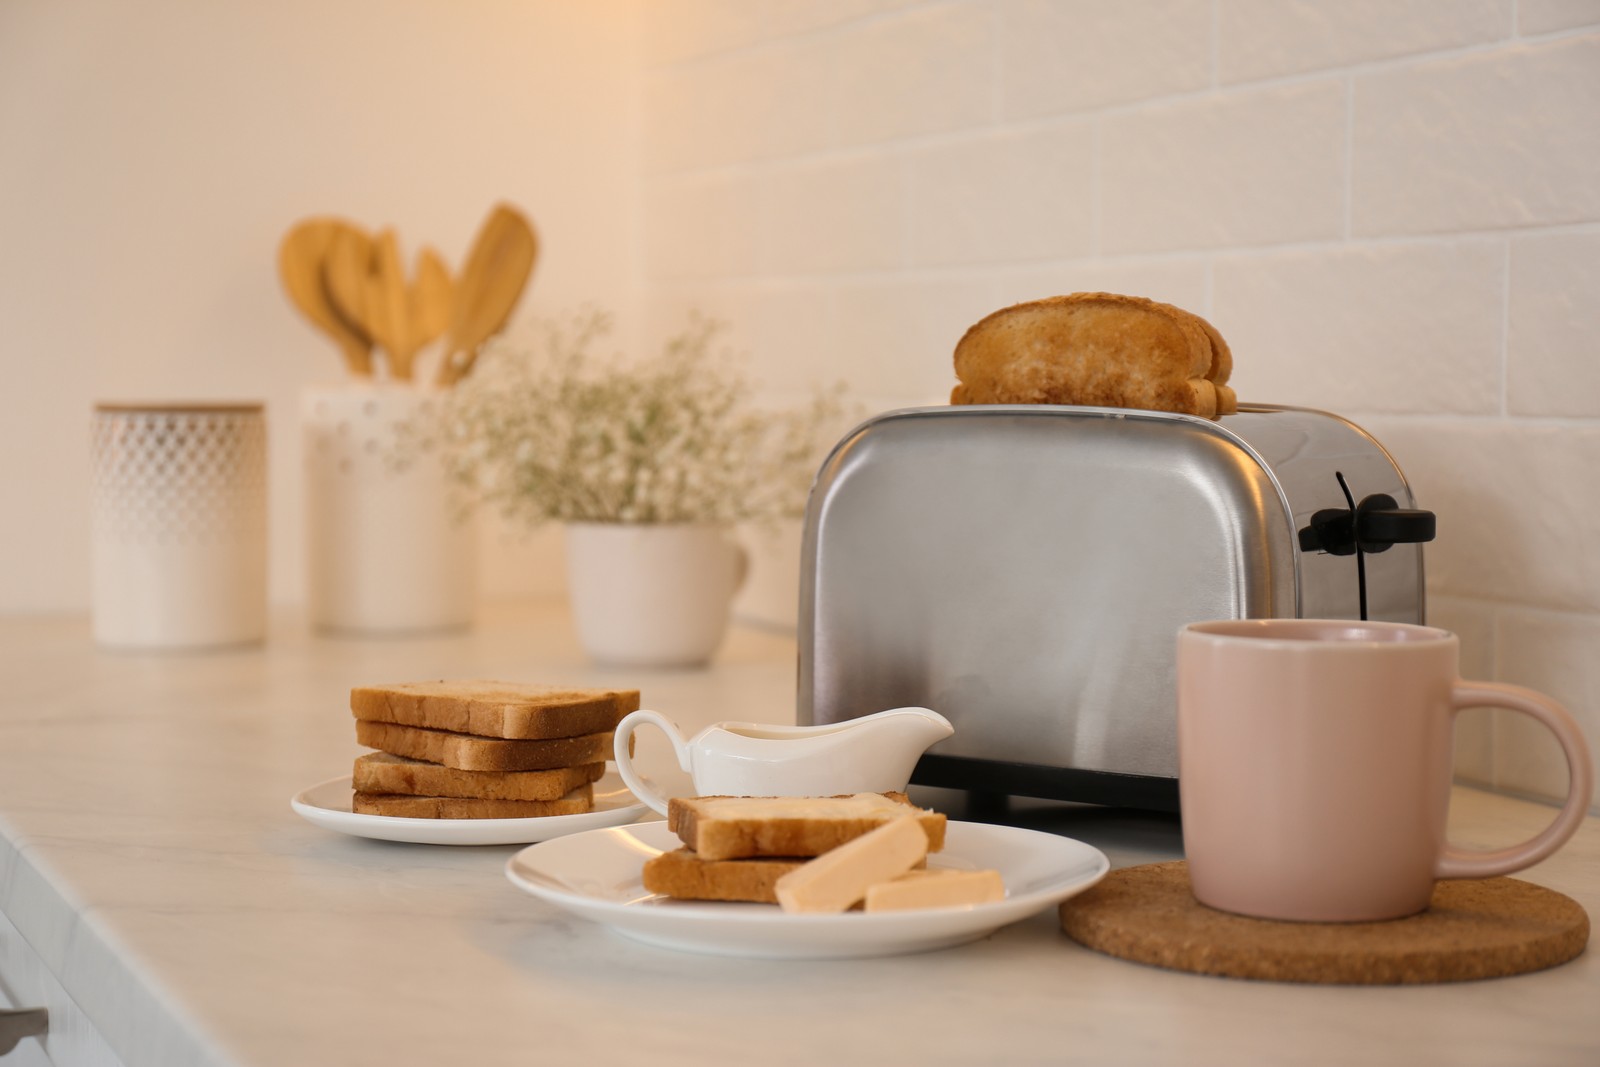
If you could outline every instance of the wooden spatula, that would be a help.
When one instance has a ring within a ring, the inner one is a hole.
[[[537,254],[537,239],[527,218],[507,204],[497,205],[480,229],[457,283],[437,381],[443,386],[452,385],[471,370],[481,344],[504,326],[520,297],[532,271]]]
[[[372,338],[388,353],[391,375],[398,380],[411,380],[414,356],[419,345],[415,339],[408,305],[407,290],[396,234],[392,229],[386,229],[374,241],[371,271],[367,279],[366,301]]]
[[[292,302],[310,321],[338,344],[348,370],[357,377],[368,377],[372,374],[371,339],[360,324],[345,317],[333,304],[324,283],[324,266],[326,257],[336,238],[347,233],[364,241],[364,236],[353,226],[340,220],[329,218],[314,218],[305,220],[291,228],[280,244],[278,259],[280,278]]]

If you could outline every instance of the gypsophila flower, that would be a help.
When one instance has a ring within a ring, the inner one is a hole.
[[[699,523],[769,520],[802,512],[812,476],[826,449],[845,426],[841,389],[820,392],[799,409],[765,410],[753,405],[750,386],[724,353],[712,351],[719,324],[694,315],[687,330],[669,340],[659,360],[635,363],[594,358],[590,350],[611,328],[609,316],[593,310],[540,326],[531,343],[502,337],[485,345],[472,375],[455,386],[438,409],[407,438],[421,447],[437,447],[453,480],[515,519],[531,524],[546,522]]]

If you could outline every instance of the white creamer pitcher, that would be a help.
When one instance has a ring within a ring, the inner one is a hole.
[[[680,767],[691,775],[697,795],[769,796],[821,796],[904,790],[917,760],[929,746],[953,734],[955,728],[942,716],[926,708],[910,707],[880,712],[843,722],[803,727],[727,722],[712,724],[687,741],[674,723],[653,710],[634,711],[622,720],[615,731],[615,763],[625,783],[638,798],[662,815],[667,813],[667,799],[634,773],[630,753],[632,733],[648,722],[663,730],[672,741]]]

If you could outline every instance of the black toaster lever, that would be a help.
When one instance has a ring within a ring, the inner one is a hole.
[[[1322,551],[1338,556],[1353,555],[1358,549],[1368,553],[1383,552],[1397,543],[1419,543],[1433,540],[1436,532],[1436,517],[1431,511],[1400,508],[1394,498],[1386,494],[1373,494],[1365,498],[1352,510],[1348,508],[1325,509],[1314,513],[1308,525],[1297,533],[1302,551]]]
[[[1433,540],[1436,533],[1436,517],[1432,511],[1400,508],[1394,498],[1385,493],[1366,496],[1357,506],[1355,514],[1355,537],[1362,551],[1370,553],[1383,552],[1397,543],[1419,543]]]

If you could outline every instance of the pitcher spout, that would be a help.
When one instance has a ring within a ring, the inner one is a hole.
[[[943,716],[929,709],[920,707],[896,708],[866,716],[857,721],[884,720],[894,723],[896,731],[902,733],[908,744],[916,743],[918,754],[938,741],[952,736],[955,731],[953,725]]]

